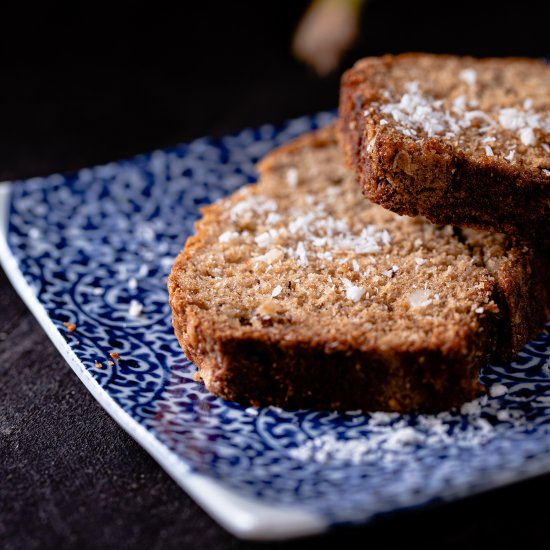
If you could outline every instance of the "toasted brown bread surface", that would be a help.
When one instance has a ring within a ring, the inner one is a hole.
[[[340,102],[340,134],[347,164],[353,167],[366,198],[400,214],[424,216],[435,223],[450,224],[519,235],[536,243],[550,244],[549,230],[550,224],[550,67],[544,61],[517,58],[489,59],[423,54],[405,54],[360,60],[342,77]]]
[[[491,358],[509,359],[540,327],[550,314],[544,281],[550,270],[544,257],[505,236],[433,225],[419,218],[402,217],[365,200],[359,193],[352,172],[345,168],[333,127],[307,135],[274,152],[259,165],[261,181],[203,209],[203,216],[175,263],[168,281],[175,333],[188,358],[195,363],[208,390],[226,399],[258,405],[345,410],[434,411],[448,409],[475,397],[481,388],[478,382],[479,369]]]

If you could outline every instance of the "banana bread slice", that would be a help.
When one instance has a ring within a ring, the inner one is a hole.
[[[550,68],[544,61],[517,58],[489,59],[422,54],[405,54],[360,60],[342,77],[340,98],[341,136],[347,164],[353,166],[364,194],[369,199],[400,214],[424,216],[433,222],[495,231],[522,236],[536,242],[550,244]]]
[[[509,359],[550,317],[548,294],[544,281],[550,272],[546,256],[517,245],[506,235],[458,231],[449,226],[438,227],[420,219],[399,216],[365,200],[358,191],[352,172],[345,168],[333,127],[305,136],[267,156],[259,166],[260,182],[203,209],[204,216],[174,264],[168,283],[175,333],[188,358],[195,363],[209,391],[226,399],[259,405],[346,410],[437,411],[451,408],[475,397],[481,388],[478,382],[479,369],[492,358]]]

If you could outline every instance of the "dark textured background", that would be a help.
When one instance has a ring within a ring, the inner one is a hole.
[[[0,39],[0,181],[75,169],[211,134],[217,135],[266,122],[275,122],[337,106],[339,72],[321,80],[291,58],[289,50],[290,35],[306,3],[302,1],[247,3],[202,1],[173,7],[165,3],[117,3],[117,9],[99,2],[25,4],[2,11]],[[15,550],[30,548],[251,548],[257,545],[237,540],[212,521],[94,401],[61,358],[0,272],[0,547]],[[361,38],[342,64],[346,68],[358,56],[415,50],[491,55],[546,55],[550,49],[550,9],[544,4],[521,2],[510,7],[501,2],[394,2],[371,0],[363,16]],[[548,548],[546,508],[536,503],[550,491],[550,475],[448,505],[404,513],[323,537],[287,543],[288,548],[317,548],[325,545],[424,548]]]

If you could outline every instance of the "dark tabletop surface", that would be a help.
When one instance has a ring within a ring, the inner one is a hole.
[[[3,16],[0,37],[0,181],[75,169],[182,142],[204,135],[219,135],[242,128],[337,107],[340,70],[321,79],[293,59],[289,48],[291,33],[307,2],[262,3],[198,2],[176,8],[160,3],[130,4],[116,12],[100,3],[46,3],[33,10],[26,4]],[[339,530],[328,535],[285,543],[260,545],[237,540],[212,521],[100,407],[51,344],[0,270],[0,547],[15,550],[30,548],[244,548],[263,547],[316,548],[326,545],[423,548],[548,548],[547,509],[539,504],[550,491],[550,475],[456,502],[381,518],[364,527]],[[547,39],[548,9],[524,3],[506,9],[502,3],[484,4],[469,2],[449,4],[422,2],[397,3],[371,0],[363,14],[360,39],[341,64],[345,68],[360,56],[411,50],[444,51],[482,55],[545,55],[550,49]]]

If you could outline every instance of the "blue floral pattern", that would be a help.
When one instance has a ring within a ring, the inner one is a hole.
[[[188,465],[232,489],[273,505],[295,504],[325,517],[328,523],[360,522],[380,513],[469,494],[550,469],[550,339],[546,332],[528,344],[512,364],[493,365],[483,370],[482,381],[492,392],[458,411],[436,415],[359,414],[248,408],[213,397],[193,377],[196,368],[186,361],[172,331],[165,281],[174,259],[192,230],[201,207],[256,179],[254,163],[273,148],[332,119],[329,113],[292,120],[279,130],[269,125],[216,140],[206,139],[65,176],[56,175],[19,182],[12,190],[8,243],[25,278],[86,369],[118,405]]]

